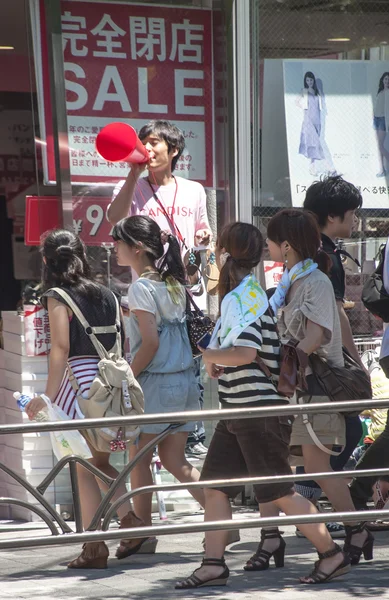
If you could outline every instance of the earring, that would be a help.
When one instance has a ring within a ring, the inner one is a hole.
[[[287,255],[285,255],[284,262],[285,266],[286,265],[288,264],[288,260]]]

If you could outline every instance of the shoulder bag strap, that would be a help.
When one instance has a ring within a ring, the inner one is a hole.
[[[60,288],[50,288],[60,295],[64,299],[66,303],[76,316],[84,328],[85,332],[88,336],[96,350],[100,358],[100,359],[107,358],[108,354],[106,350],[96,337],[95,333],[117,333],[117,325],[102,327],[92,328],[79,308],[67,292]],[[89,328],[90,334],[88,331]]]
[[[151,189],[154,198],[158,204],[162,211],[170,226],[176,234],[180,241],[183,245],[186,251],[188,248],[182,235],[178,227],[171,216],[168,213],[165,207],[157,195],[150,182],[150,181],[147,180]]]

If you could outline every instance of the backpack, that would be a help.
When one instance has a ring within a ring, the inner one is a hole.
[[[83,326],[86,334],[94,346],[100,358],[98,365],[98,371],[90,387],[87,399],[80,394],[80,388],[69,364],[67,366],[69,380],[75,393],[79,409],[83,418],[93,418],[131,416],[143,414],[144,410],[144,399],[142,389],[134,376],[131,368],[127,361],[122,357],[120,333],[121,329],[120,312],[119,304],[115,295],[116,311],[116,320],[115,325],[100,327],[91,327],[78,307],[72,299],[62,288],[51,288],[63,298]],[[126,449],[126,444],[135,441],[139,434],[139,427],[134,425],[125,427],[102,428],[83,430],[83,434],[89,443],[95,450],[106,453]],[[94,334],[116,333],[116,342],[109,354]]]
[[[373,273],[369,275],[363,287],[362,294],[362,301],[366,309],[376,316],[380,318],[385,322],[389,322],[389,296],[384,287],[383,276],[385,253],[386,246],[382,246],[379,251],[380,257],[379,264]]]

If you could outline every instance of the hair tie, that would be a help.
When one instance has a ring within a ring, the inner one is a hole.
[[[160,235],[162,245],[169,243],[169,239],[171,235],[171,233],[167,231],[161,231],[161,237]]]
[[[231,257],[230,253],[226,252],[225,252],[220,255],[219,259],[221,267],[224,267],[226,263]]]

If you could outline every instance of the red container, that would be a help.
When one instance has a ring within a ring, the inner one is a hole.
[[[127,124],[119,122],[113,122],[104,127],[98,134],[96,138],[96,150],[104,159],[110,162],[125,162],[141,164],[149,161],[149,154],[145,147],[138,137],[134,128]]]

